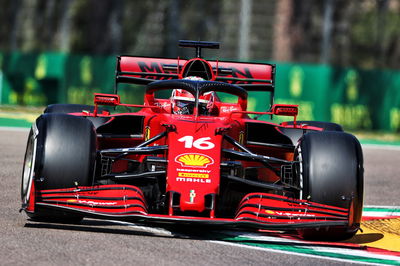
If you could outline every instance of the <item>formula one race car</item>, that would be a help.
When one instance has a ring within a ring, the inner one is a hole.
[[[343,132],[341,126],[333,123],[309,121],[296,121],[298,105],[273,104],[275,64],[206,61],[201,56],[201,48],[219,48],[219,44],[211,42],[179,41],[181,46],[196,48],[196,57],[190,60],[124,56],[117,57],[115,94],[94,94],[94,105],[62,104],[49,105],[33,125],[29,135],[24,164],[21,190],[22,208],[32,220],[72,222],[86,217],[154,224],[178,224],[232,228],[249,228],[298,232],[303,238],[349,238],[356,233],[360,225],[363,195],[363,162],[361,146],[353,135]],[[144,85],[144,105],[138,105],[121,103],[118,89],[122,83]],[[271,107],[265,112],[247,111],[248,92],[262,91],[270,94]],[[279,124],[257,120],[260,115],[293,117],[292,121]]]

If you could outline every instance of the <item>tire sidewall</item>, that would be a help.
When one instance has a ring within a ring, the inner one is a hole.
[[[72,187],[76,185],[83,186],[87,186],[92,184],[95,164],[96,150],[96,142],[95,131],[92,123],[84,118],[65,114],[54,113],[44,114],[37,119],[36,126],[38,131],[35,164],[35,180],[39,189],[52,189]]]

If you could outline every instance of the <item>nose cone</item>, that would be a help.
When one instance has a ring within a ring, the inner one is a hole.
[[[177,195],[171,204],[170,209],[182,211],[193,211],[202,212],[209,208],[207,201],[208,195],[217,195],[220,181],[220,164],[222,135],[215,135],[217,123],[211,123],[207,124],[190,121],[175,121],[176,130],[168,134],[168,144],[169,148],[168,155],[167,182],[167,192]]]

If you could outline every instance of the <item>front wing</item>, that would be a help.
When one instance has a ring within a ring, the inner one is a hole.
[[[332,227],[347,228],[352,226],[352,215],[350,210],[272,194],[262,193],[252,193],[245,196],[240,204],[235,217],[230,219],[186,216],[174,216],[149,213],[146,202],[140,188],[128,185],[102,185],[90,187],[80,187],[61,189],[32,191],[30,203],[24,208],[26,212],[33,213],[49,209],[78,214],[88,217],[102,219],[111,219],[132,222],[143,222],[177,224],[184,224],[234,228],[251,228],[273,230],[298,230],[309,228]]]

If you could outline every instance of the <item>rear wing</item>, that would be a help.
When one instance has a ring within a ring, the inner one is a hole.
[[[206,74],[208,80],[212,80],[235,84],[249,91],[265,91],[274,92],[275,82],[275,65],[262,63],[246,63],[223,61],[208,61],[198,58],[188,60],[182,59],[157,58],[132,56],[117,56],[116,79],[116,84],[120,83],[141,84],[145,85],[154,81],[160,80],[177,79],[181,79],[190,74],[193,75],[199,74],[199,76]],[[208,71],[210,73],[203,73]]]

